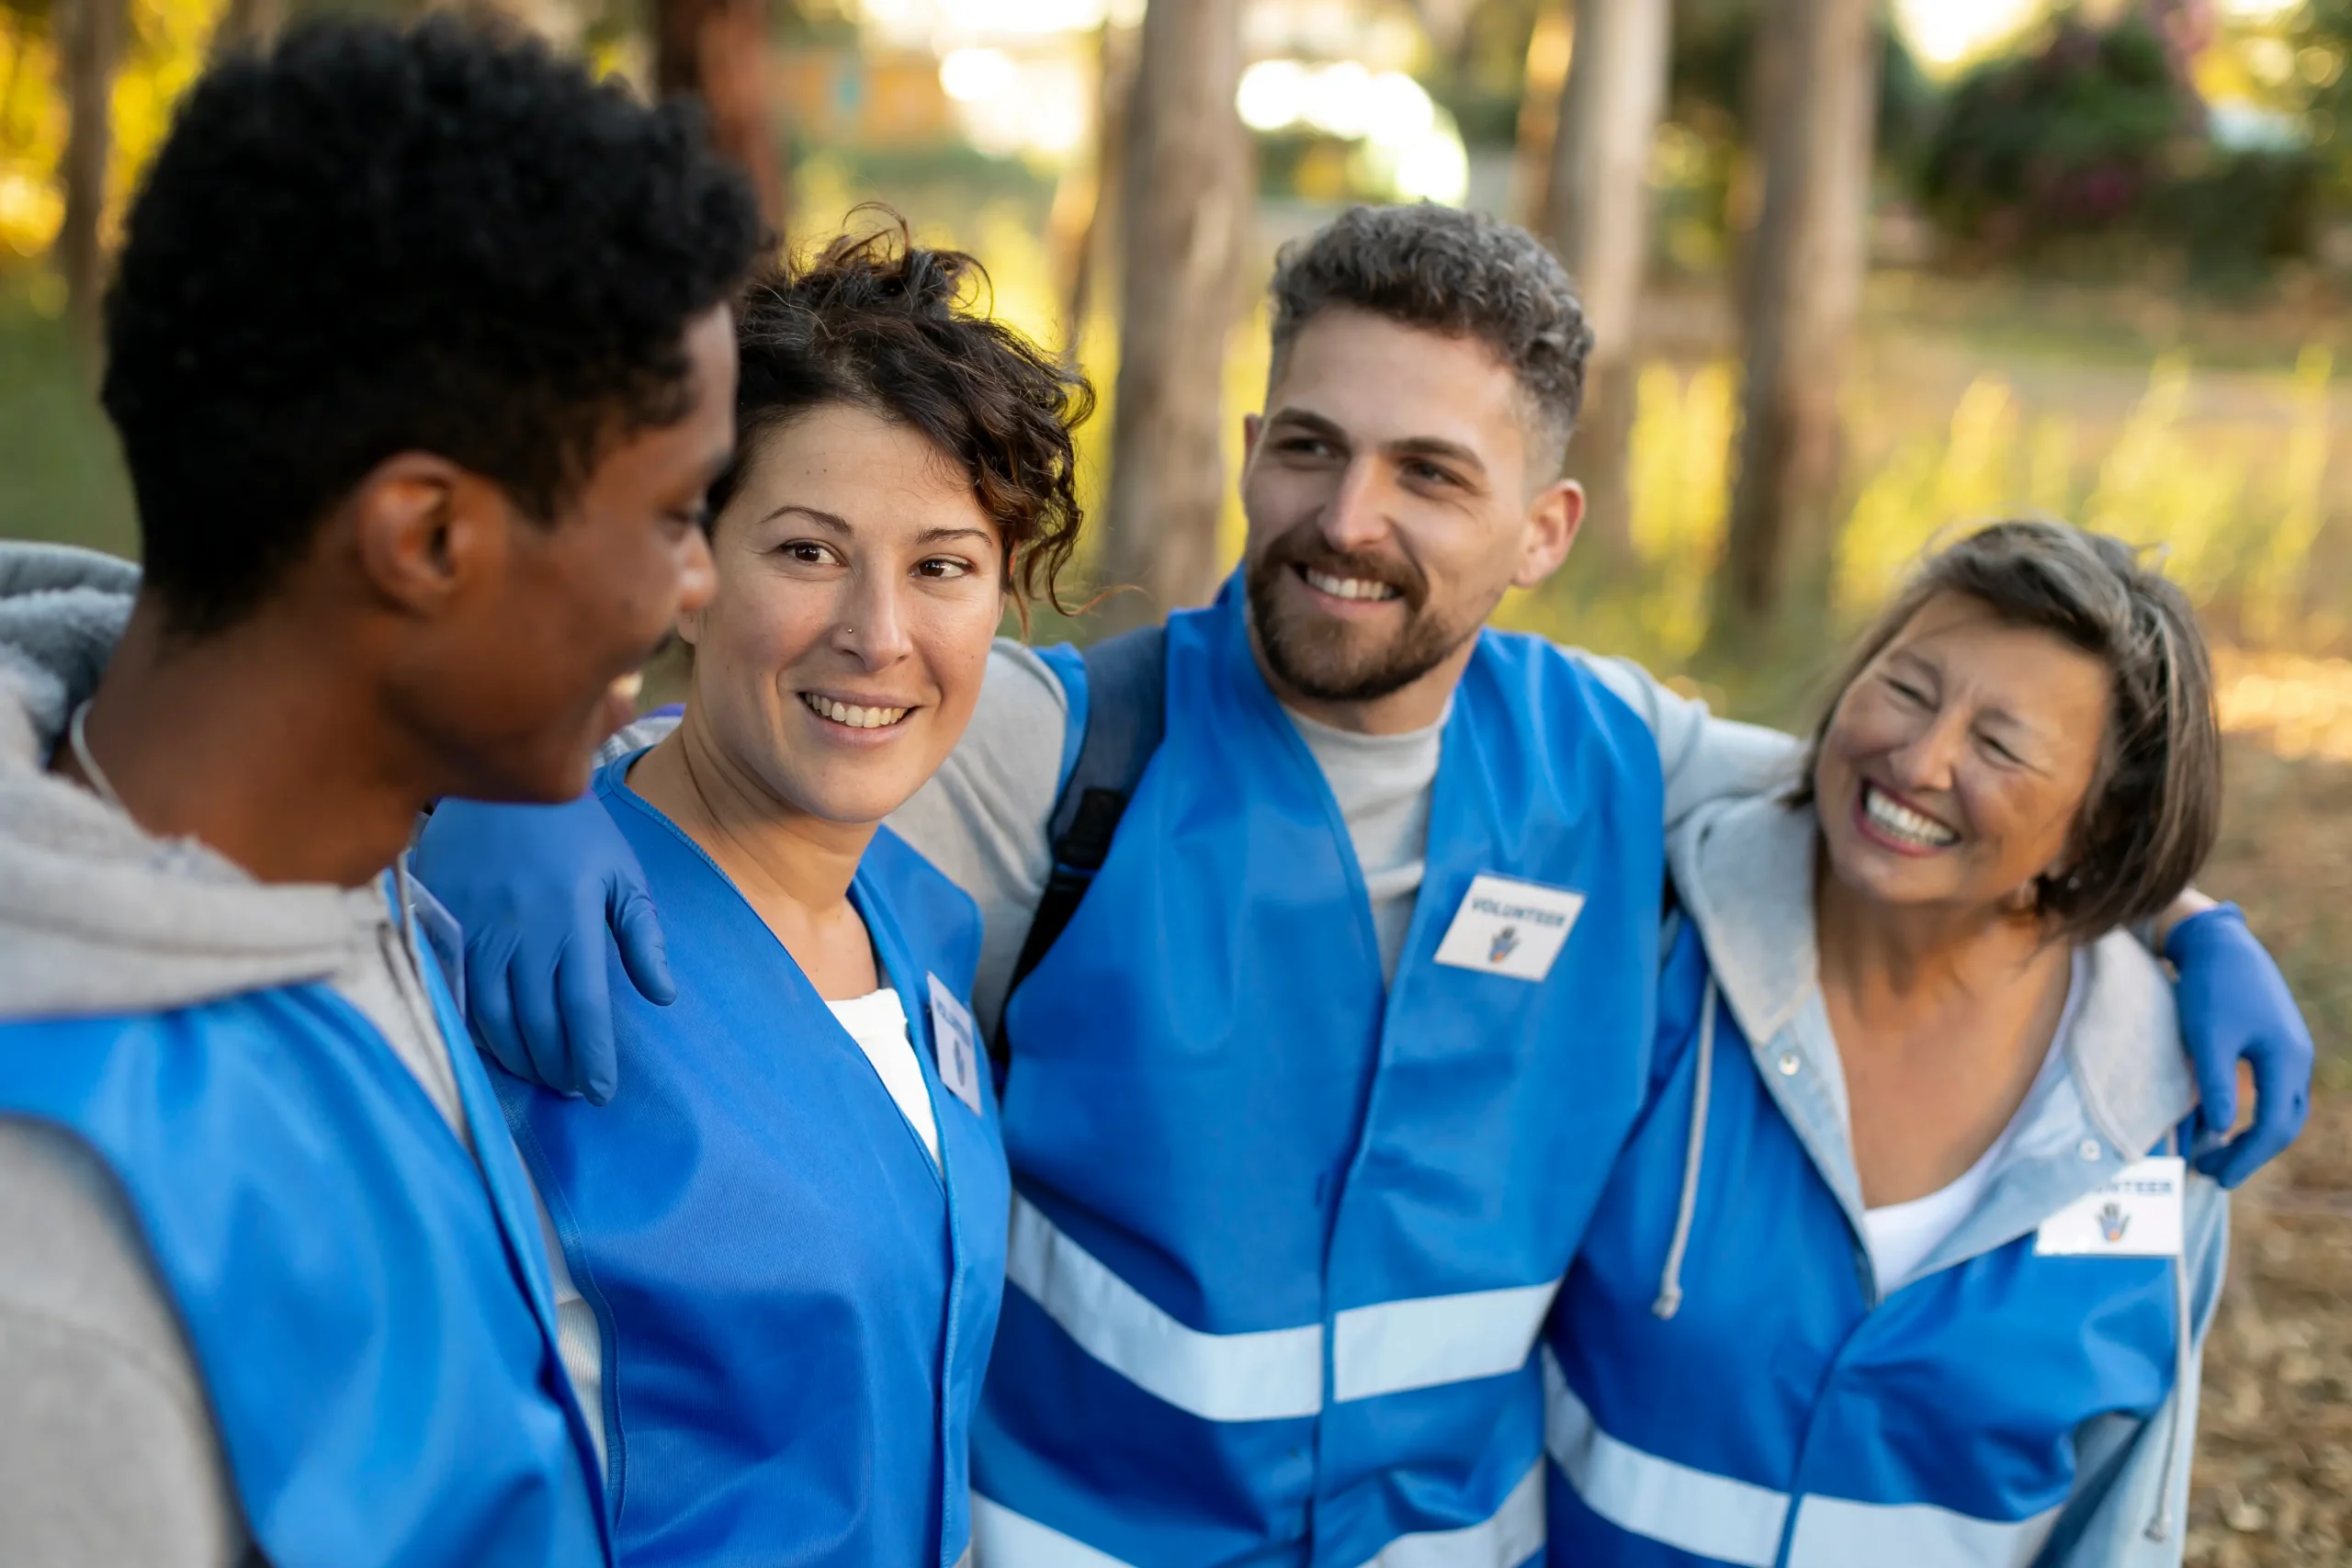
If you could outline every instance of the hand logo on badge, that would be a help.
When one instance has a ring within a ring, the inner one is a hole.
[[[1488,954],[1488,964],[1500,964],[1521,945],[1516,925],[1506,925],[1495,933],[1491,940]]]
[[[2109,1201],[2101,1208],[2097,1216],[2102,1236],[2109,1245],[2118,1244],[2122,1240],[2129,1227],[2130,1218],[2116,1202]]]

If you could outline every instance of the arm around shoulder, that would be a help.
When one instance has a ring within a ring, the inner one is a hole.
[[[959,742],[933,778],[888,819],[890,827],[977,901],[983,922],[983,947],[972,1001],[982,1032],[992,1032],[1009,976],[1051,871],[1050,828],[1070,720],[1069,696],[1046,661],[1027,647],[1001,637],[993,649],[974,715]]]
[[[1794,782],[1801,749],[1795,738],[1770,728],[1714,716],[1703,701],[1677,693],[1633,660],[1572,649],[1566,650],[1648,725],[1656,739],[1665,786],[1665,826],[1670,830],[1694,809],[1713,800],[1752,795]]]

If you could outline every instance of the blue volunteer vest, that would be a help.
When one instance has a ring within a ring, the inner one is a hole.
[[[935,1166],[863,1053],[764,923],[697,846],[622,782],[632,756],[599,771],[594,789],[636,852],[662,915],[679,998],[666,1009],[645,1004],[612,961],[621,1091],[606,1108],[563,1099],[501,1074],[498,1084],[580,1290],[601,1326],[608,1483],[621,1558],[629,1563],[952,1565],[968,1540],[967,1432],[997,1320],[1009,1192],[991,1100],[977,1113],[940,1083],[929,977],[967,997],[980,940],[973,902],[887,829],[875,835],[851,893],[907,1013],[935,1117],[944,1167]]]
[[[2170,1258],[2035,1255],[2033,1233],[1904,1285],[1872,1309],[1851,1224],[1774,1100],[1731,1008],[1719,999],[1702,1166],[1674,1316],[1653,1313],[1684,1181],[1708,959],[1694,927],[1684,928],[1662,978],[1656,1092],[1593,1220],[1545,1337],[1552,1427],[1551,1562],[1567,1568],[1684,1568],[1708,1562],[1784,1568],[2007,1568],[2035,1561],[2077,1482],[2078,1438],[2103,1434],[2112,1454],[2157,1412],[2173,1385],[2178,1323]]]
[[[477,1056],[432,962],[422,963],[463,1100],[479,1167],[380,1034],[342,998],[317,984],[259,991],[154,1015],[0,1023],[0,1113],[51,1122],[85,1143],[119,1183],[188,1338],[248,1530],[274,1568],[587,1568],[610,1562],[592,1448],[557,1358],[548,1270],[527,1185]]]
[[[1510,1568],[1542,1550],[1541,1389],[1533,1340],[1643,1090],[1662,862],[1660,764],[1647,727],[1577,665],[1543,641],[1483,632],[1453,701],[1435,785],[1424,883],[1393,986],[1384,986],[1371,907],[1338,804],[1251,657],[1239,596],[1170,619],[1165,739],[1137,786],[1102,870],[1061,939],[1009,1003],[1004,1134],[1017,1188],[1003,1323],[973,1447],[979,1554],[995,1568],[1443,1562],[1454,1568]],[[1434,963],[1436,950],[1481,874],[1582,896],[1564,945],[1540,982]]]

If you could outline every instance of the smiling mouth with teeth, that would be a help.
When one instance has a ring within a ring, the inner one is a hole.
[[[907,707],[868,706],[845,704],[814,694],[803,693],[800,697],[805,705],[820,716],[846,728],[856,729],[876,729],[889,727],[900,721],[912,710]]]
[[[1900,843],[1921,849],[1941,849],[1959,842],[1959,834],[1952,829],[1898,802],[1866,780],[1861,786],[1862,812],[1873,829]]]
[[[1300,568],[1301,575],[1309,585],[1327,595],[1346,600],[1376,601],[1393,600],[1401,596],[1401,591],[1392,584],[1370,579],[1341,577],[1308,568]]]

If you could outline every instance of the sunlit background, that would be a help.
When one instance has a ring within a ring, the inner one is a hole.
[[[2335,131],[2352,4],[2335,0],[1891,0],[1863,351],[1849,384],[1842,524],[1824,552],[1831,631],[1884,593],[1924,542],[1954,523],[2019,508],[2054,512],[2159,545],[2233,646],[2323,660],[2352,651],[2352,472],[2336,461],[2344,293],[2352,281],[2352,165]],[[1001,311],[1078,355],[1108,395],[1117,368],[1116,266],[1095,221],[1107,82],[1131,53],[1144,0],[774,0],[769,70],[793,236],[821,236],[864,199],[892,201],[926,234],[979,253]],[[1351,200],[1433,200],[1531,218],[1573,34],[1557,0],[1250,0],[1236,107],[1253,141],[1259,277],[1276,245]],[[1524,623],[1679,667],[1702,651],[1736,433],[1738,328],[1728,293],[1755,185],[1742,75],[1750,0],[1678,0],[1673,89],[1651,153],[1653,266],[1640,317],[1624,550],[1510,608]],[[135,536],[110,449],[54,331],[63,288],[44,262],[63,212],[57,170],[66,131],[53,0],[0,1],[0,531],[131,547]],[[2194,101],[2151,128],[2152,95],[2075,62],[2078,84],[2027,107],[2046,142],[2091,145],[2081,167],[2008,189],[1981,175],[2001,153],[1983,107],[2065,57],[2064,31],[2114,39],[2139,29]],[[227,0],[130,0],[130,41],[113,91],[116,211],[203,56]],[[650,77],[643,0],[511,0],[508,10],[612,73]],[[2270,681],[2236,716],[2304,705],[2273,738],[2282,749],[2352,760],[2352,685],[2329,677],[2304,688]],[[1773,710],[1796,699],[1804,659],[1754,671],[1702,671],[1735,701]],[[1262,324],[1241,297],[1227,384],[1228,419],[1253,404],[1263,373]],[[1099,488],[1108,412],[1089,434],[1090,472]]]

